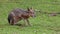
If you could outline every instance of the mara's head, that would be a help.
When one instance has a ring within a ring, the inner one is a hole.
[[[34,17],[35,17],[35,12],[32,7],[31,8],[27,8],[29,16]]]

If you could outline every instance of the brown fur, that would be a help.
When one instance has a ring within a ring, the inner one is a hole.
[[[9,13],[8,18],[8,20],[9,24],[13,25],[17,23],[18,21],[23,20],[24,20],[25,24],[27,25],[31,25],[29,22],[28,18],[30,17],[34,17],[35,16],[34,11],[32,8],[28,8],[27,10],[24,10],[17,8],[13,10]]]

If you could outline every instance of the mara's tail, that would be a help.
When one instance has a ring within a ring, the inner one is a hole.
[[[13,18],[12,19],[12,15],[8,15],[8,20],[9,24],[10,24]]]
[[[10,25],[11,16],[8,16],[7,20],[8,18],[8,22]]]

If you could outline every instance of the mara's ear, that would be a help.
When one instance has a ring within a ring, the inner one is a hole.
[[[33,7],[29,8],[32,9],[33,9]]]
[[[27,8],[28,11],[30,11],[30,8]]]

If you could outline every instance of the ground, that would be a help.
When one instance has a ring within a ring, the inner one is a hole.
[[[56,12],[60,12],[60,0],[0,0],[0,34],[60,34],[60,14],[59,14],[56,16],[49,16],[48,14],[40,13],[37,11],[36,12],[37,17],[33,18],[31,18],[33,17],[29,18],[29,20],[32,25],[30,28],[30,26],[24,27],[19,26],[15,25],[12,26],[11,24],[10,26],[7,20],[7,17],[10,11],[15,8],[27,9],[27,7],[33,7],[36,11],[36,9],[41,11],[44,12],[49,12],[47,13]],[[21,21],[19,22],[18,23],[18,24],[22,23],[23,24],[25,22]]]

